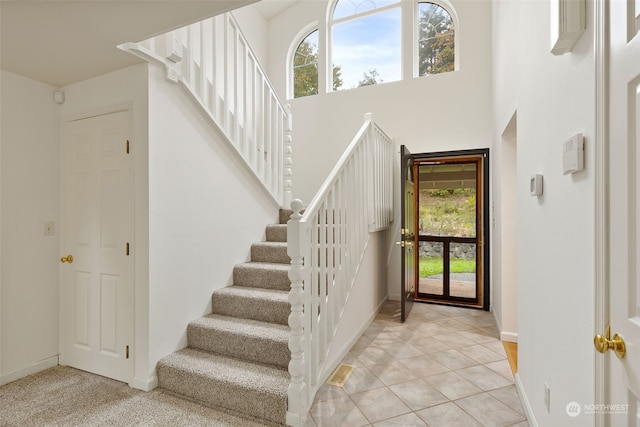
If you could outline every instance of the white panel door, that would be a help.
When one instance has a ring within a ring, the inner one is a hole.
[[[61,294],[61,363],[125,382],[132,381],[133,305],[132,266],[131,260],[133,225],[131,160],[129,155],[130,125],[130,111],[121,111],[63,123],[62,159]]]
[[[609,82],[610,100],[608,116],[609,120],[610,180],[609,194],[610,236],[609,318],[611,335],[620,334],[626,345],[626,355],[620,360],[611,350],[606,356],[606,388],[609,394],[605,403],[614,406],[597,408],[605,413],[605,426],[640,426],[640,280],[638,268],[640,264],[640,172],[640,40],[639,31],[640,0],[611,0],[609,4],[609,61],[610,67]]]

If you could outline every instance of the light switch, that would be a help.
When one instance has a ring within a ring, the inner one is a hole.
[[[542,195],[543,191],[543,175],[539,174],[536,174],[531,176],[530,181],[530,195],[533,196],[538,196]]]

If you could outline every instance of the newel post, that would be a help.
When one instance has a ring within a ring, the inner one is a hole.
[[[288,276],[291,282],[291,289],[289,295],[289,302],[291,306],[291,312],[288,319],[288,323],[291,330],[289,341],[289,348],[291,352],[291,359],[288,368],[291,378],[288,393],[288,401],[287,424],[293,426],[301,426],[305,423],[308,409],[307,401],[308,397],[307,385],[304,380],[305,364],[304,350],[305,346],[304,329],[304,310],[305,296],[303,286],[304,271],[301,238],[302,240],[301,213],[303,206],[301,200],[296,199],[291,202],[291,208],[294,212],[288,222],[287,233],[287,252],[292,261]]]
[[[292,122],[291,105],[286,103],[285,108],[285,124],[284,131],[283,154],[283,206],[290,206],[292,201],[292,160],[293,162],[292,153],[293,148],[292,145]]]

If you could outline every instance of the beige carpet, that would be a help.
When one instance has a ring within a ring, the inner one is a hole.
[[[67,367],[56,367],[0,387],[0,427],[30,426],[157,426],[260,427],[265,425],[237,417],[184,400],[158,390],[146,393],[132,389],[123,383]]]

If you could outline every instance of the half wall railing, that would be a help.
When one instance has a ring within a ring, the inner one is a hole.
[[[289,206],[291,200],[292,178],[291,110],[281,102],[232,14],[227,13],[136,43],[123,43],[119,48],[136,55],[154,64],[165,67],[167,78],[177,83],[193,97],[218,128],[253,173],[269,192],[276,202],[282,206]]]
[[[291,333],[289,344],[292,358],[289,367],[291,378],[288,399],[287,424],[294,426],[303,425],[316,392],[334,367],[327,357],[369,240],[370,233],[388,228],[393,218],[393,171],[394,143],[373,121],[371,114],[367,114],[363,125],[316,195],[302,214],[303,204],[300,200],[294,200],[291,205],[294,212],[288,224],[288,253],[292,260],[289,275],[291,282],[289,301],[292,307],[289,322]]]

